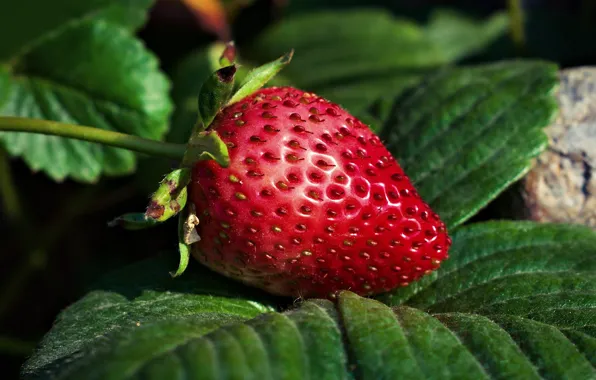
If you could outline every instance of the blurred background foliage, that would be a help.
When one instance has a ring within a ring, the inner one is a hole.
[[[298,50],[294,61],[278,80],[324,94],[362,116],[367,112],[361,106],[379,98],[378,112],[382,112],[384,89],[391,86],[392,95],[425,73],[445,65],[475,63],[522,57],[550,60],[565,68],[596,63],[596,2],[589,0],[484,0],[159,0],[152,9],[147,22],[137,34],[159,58],[163,69],[173,81],[172,98],[176,106],[167,140],[182,141],[194,117],[194,97],[204,74],[209,72],[209,46],[218,40],[235,39],[244,68],[277,56],[292,47]],[[42,173],[33,173],[20,159],[10,160],[0,150],[0,185],[4,205],[0,219],[0,232],[3,253],[0,257],[0,364],[7,378],[17,377],[20,366],[38,341],[50,328],[57,313],[85,293],[89,285],[107,271],[175,247],[175,224],[168,224],[160,228],[132,233],[106,227],[106,222],[116,215],[144,208],[148,195],[161,175],[174,164],[161,160],[141,159],[134,175],[101,179],[95,184],[83,184],[68,180],[57,184]],[[489,208],[476,219],[491,217]]]

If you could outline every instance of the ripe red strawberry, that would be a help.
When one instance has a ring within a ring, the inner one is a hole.
[[[216,130],[229,147],[230,166],[224,169],[212,160],[196,162],[193,171],[190,194],[200,219],[198,230],[202,240],[193,245],[193,255],[205,265],[222,274],[279,295],[311,297],[328,297],[343,289],[366,295],[387,291],[398,286],[404,286],[435,269],[446,257],[451,241],[441,220],[420,197],[403,171],[375,134],[365,125],[338,106],[316,95],[288,87],[264,89],[224,109],[209,128]]]

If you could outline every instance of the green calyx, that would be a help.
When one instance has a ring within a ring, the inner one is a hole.
[[[186,206],[187,198],[187,186],[190,181],[192,171],[188,168],[181,168],[168,173],[160,183],[157,190],[151,197],[148,207],[144,213],[128,213],[118,217],[107,224],[111,227],[118,226],[131,230],[137,230],[152,227],[167,220],[181,211]]]
[[[161,222],[165,221],[179,212],[185,207],[187,199],[187,186],[190,181],[192,171],[188,168],[180,168],[168,173],[160,183],[157,190],[152,196],[148,207],[145,213],[146,218],[157,222]]]
[[[234,78],[236,71],[236,65],[232,65],[221,68],[211,75],[203,84],[198,97],[199,122],[205,129],[209,126],[215,118],[218,113],[225,107],[232,94],[234,86]]]
[[[278,59],[254,69],[248,73],[236,92],[231,98],[228,103],[228,105],[235,103],[241,100],[257,91],[261,88],[283,69],[291,61],[294,51],[292,50]]]
[[[178,277],[184,272],[188,264],[191,248],[190,249],[191,244],[200,241],[200,237],[195,227],[199,224],[199,220],[196,214],[195,209],[193,204],[190,204],[184,211],[179,214],[178,225],[179,251],[180,257],[179,266],[175,272],[170,272],[171,277]]]
[[[221,167],[228,167],[230,162],[227,146],[216,131],[200,131],[192,134],[187,145],[187,149],[181,164],[184,167],[192,167],[195,162],[202,160],[215,160]]]
[[[0,132],[10,132],[35,133],[76,139],[170,159],[181,159],[180,167],[167,174],[151,197],[148,207],[144,213],[128,213],[118,217],[108,223],[109,226],[118,226],[131,230],[138,230],[155,226],[179,214],[180,235],[179,239],[180,255],[180,266],[173,276],[179,276],[187,266],[190,250],[189,246],[199,240],[195,228],[199,221],[194,211],[185,209],[192,169],[195,163],[204,160],[213,160],[223,167],[228,167],[230,163],[228,148],[213,124],[217,117],[224,108],[253,94],[262,87],[291,61],[293,50],[278,59],[248,72],[238,86],[234,86],[238,68],[235,45],[231,42],[225,45],[218,45],[223,51],[218,60],[214,51],[210,51],[210,58],[215,71],[203,84],[198,95],[198,112],[197,121],[189,138],[187,144],[174,144],[108,130],[47,120],[16,117],[0,117]]]
[[[197,122],[187,144],[187,149],[182,163],[182,167],[191,167],[196,162],[202,160],[214,160],[223,167],[227,167],[229,163],[229,154],[226,145],[212,126],[213,122],[222,109],[247,97],[259,90],[290,62],[293,55],[293,50],[276,60],[254,69],[248,73],[234,92],[235,75],[237,71],[236,56],[236,50],[233,42],[229,42],[224,48],[219,60],[220,68],[207,78],[201,87],[198,98],[198,115]]]
[[[254,69],[247,74],[235,91],[235,78],[237,70],[235,45],[231,42],[226,44],[217,64],[219,68],[205,80],[199,92],[197,122],[190,136],[179,168],[167,174],[160,183],[157,190],[152,196],[145,213],[131,213],[120,216],[109,223],[110,226],[120,226],[127,229],[136,230],[152,227],[178,214],[178,233],[180,261],[177,270],[169,273],[174,277],[180,276],[185,270],[188,264],[191,250],[190,246],[201,239],[196,230],[199,220],[192,203],[186,208],[188,193],[187,187],[190,182],[192,168],[196,162],[204,160],[213,160],[223,167],[228,167],[230,163],[228,147],[212,124],[219,114],[224,108],[253,94],[261,88],[289,63],[293,54],[293,50],[276,60]]]
[[[128,230],[138,230],[153,227],[159,223],[153,219],[148,219],[144,213],[127,213],[116,218],[107,223],[109,227],[114,227],[118,226],[124,228]]]

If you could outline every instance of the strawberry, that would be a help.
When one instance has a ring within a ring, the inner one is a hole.
[[[229,166],[223,167],[213,160],[197,161],[192,169],[189,198],[196,208],[200,223],[197,228],[202,240],[192,245],[192,253],[202,263],[217,272],[278,295],[309,297],[331,297],[339,290],[348,289],[358,294],[369,295],[406,285],[437,268],[447,255],[451,241],[441,220],[420,197],[398,163],[369,128],[340,107],[314,94],[288,87],[279,87],[260,90],[224,108],[208,127],[217,133],[229,148]]]
[[[237,89],[234,83],[236,69],[234,44],[228,44],[220,58],[218,69],[204,81],[199,92],[197,120],[182,155],[179,147],[169,145],[163,148],[165,155],[181,157],[180,167],[164,176],[144,213],[127,213],[108,224],[134,230],[153,227],[177,215],[178,229],[179,267],[171,276],[178,277],[185,271],[191,253],[206,266],[224,275],[279,295],[306,297],[334,297],[337,291],[347,289],[362,295],[369,295],[404,286],[437,268],[447,255],[451,242],[443,222],[420,197],[403,171],[375,134],[363,123],[338,106],[314,94],[288,87],[260,89],[292,60],[292,51],[247,73]]]

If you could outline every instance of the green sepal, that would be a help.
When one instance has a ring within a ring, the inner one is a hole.
[[[200,90],[198,100],[199,118],[202,129],[206,129],[211,123],[219,112],[227,103],[232,93],[234,86],[234,78],[236,71],[236,65],[231,65],[222,68],[213,73],[203,84]]]
[[[230,163],[228,148],[226,144],[215,130],[211,131],[194,132],[189,141],[185,155],[182,162],[182,166],[187,167],[191,167],[196,161],[205,160],[215,160],[221,167],[228,167]]]
[[[219,59],[219,63],[221,67],[229,66],[234,64],[236,61],[237,53],[235,45],[236,44],[232,41],[228,41],[230,42],[227,42],[223,51]]]
[[[291,61],[294,51],[292,50],[276,60],[256,68],[248,73],[244,80],[240,85],[238,90],[229,101],[228,105],[237,102],[259,90]]]
[[[179,241],[178,244],[180,257],[179,266],[175,272],[170,272],[171,277],[178,277],[185,271],[188,265],[190,256],[190,245],[200,240],[200,238],[196,230],[196,226],[199,224],[199,220],[196,215],[195,210],[192,204],[178,215],[178,237]]]
[[[175,215],[185,207],[187,198],[187,191],[186,187],[190,181],[191,176],[191,172],[189,168],[180,168],[169,173],[161,182],[157,190],[152,196],[148,207],[145,213],[146,218],[161,222],[166,220]]]
[[[156,226],[159,222],[153,219],[148,219],[144,213],[127,213],[116,218],[107,223],[109,227],[114,227],[118,226],[128,230],[139,230]]]

